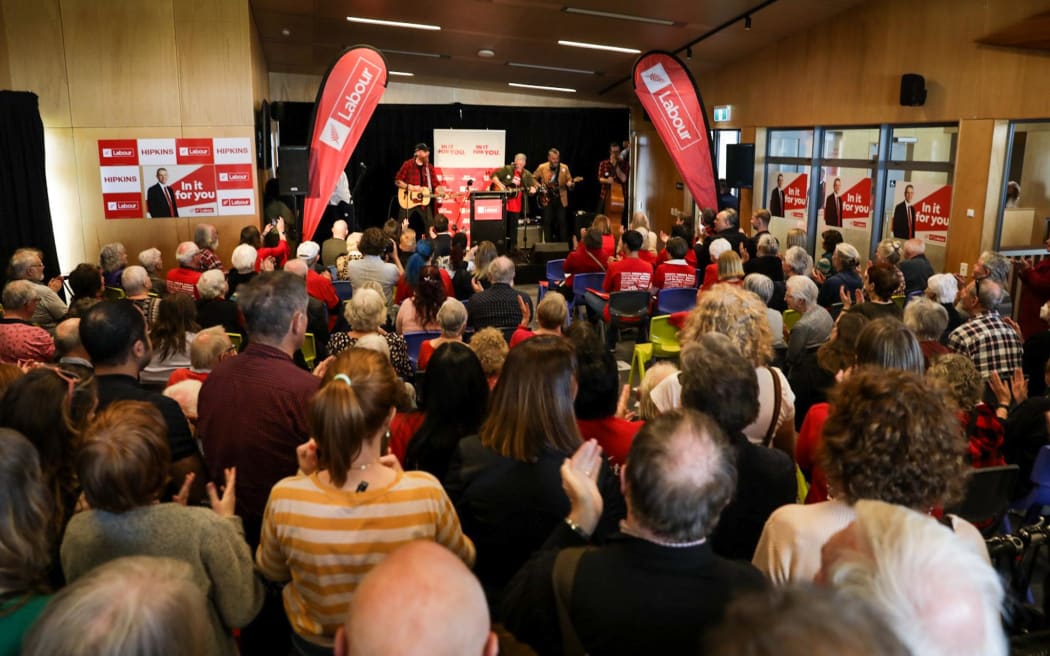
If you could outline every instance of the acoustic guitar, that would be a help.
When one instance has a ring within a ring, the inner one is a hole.
[[[410,210],[416,207],[429,205],[432,199],[446,200],[453,197],[453,194],[442,191],[431,192],[429,188],[423,187],[417,190],[412,191],[407,188],[399,188],[398,193],[398,201],[401,208],[405,210]],[[440,186],[438,190],[444,189]]]
[[[549,203],[552,197],[559,195],[562,188],[568,185],[559,185],[556,179],[550,182],[540,186],[537,196],[538,202],[540,207],[546,207]],[[583,177],[579,176],[571,179],[573,184],[583,181]]]

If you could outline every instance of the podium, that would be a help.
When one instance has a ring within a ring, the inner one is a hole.
[[[485,241],[490,241],[495,244],[499,252],[503,254],[506,249],[506,203],[509,196],[520,190],[511,191],[475,191],[470,193],[470,233],[472,245]]]

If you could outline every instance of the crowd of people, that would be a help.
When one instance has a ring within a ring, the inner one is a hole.
[[[26,247],[10,258],[0,336],[0,654],[641,654],[1007,654],[1003,589],[977,526],[951,512],[964,497],[969,471],[1008,463],[1022,468],[1014,497],[1024,496],[1039,449],[1049,443],[1050,273],[1041,266],[984,252],[968,281],[933,271],[918,240],[881,242],[869,262],[834,229],[821,234],[819,253],[808,253],[806,235],[793,230],[783,251],[769,230],[769,212],[757,210],[746,235],[734,210],[704,211],[696,228],[687,218],[658,236],[640,214],[623,231],[600,215],[564,263],[567,280],[550,286],[540,302],[515,285],[515,264],[488,241],[471,246],[438,218],[425,235],[393,222],[352,234],[337,220],[330,241],[290,244],[283,219],[243,230],[228,267],[218,256],[218,230],[203,223],[174,253],[176,267],[165,271],[158,249],[144,250],[133,265],[123,244],[109,244],[67,279],[44,280],[42,254]],[[649,367],[637,390],[622,385],[614,353],[621,337],[610,323],[609,295],[626,291],[651,296],[666,288],[696,289],[696,306],[669,319],[679,330],[680,358]],[[605,284],[589,291],[572,321],[573,275],[603,273]],[[1014,270],[1021,279],[1018,324],[1010,300]]]

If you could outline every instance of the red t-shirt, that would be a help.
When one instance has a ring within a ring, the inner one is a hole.
[[[519,326],[512,335],[511,339],[509,343],[509,348],[513,348],[518,344],[534,336],[533,331]]]
[[[702,288],[705,292],[710,289],[715,285],[719,283],[718,264],[716,263],[711,263],[705,267]]]
[[[687,264],[679,263],[682,261],[669,261],[657,266],[652,286],[658,289],[669,288],[695,288],[697,284],[695,267]]]
[[[657,263],[657,255],[648,250],[645,249],[638,251],[638,258],[648,263],[652,266],[655,267]]]
[[[206,380],[210,372],[194,372],[188,368],[180,368],[173,371],[168,380],[166,386],[169,387],[185,380],[196,380],[202,383]]]
[[[613,465],[623,465],[626,461],[629,450],[634,437],[643,425],[643,422],[632,422],[612,416],[607,418],[587,420],[577,419],[577,425],[584,440],[595,439],[601,447],[603,456]]]
[[[615,241],[612,235],[602,235],[602,245],[600,253],[595,253],[601,262],[604,264],[608,262],[609,258],[613,256],[615,251]],[[579,241],[575,250],[582,253],[586,250],[582,239]]]
[[[289,248],[286,240],[280,240],[277,246],[272,248],[262,248],[258,249],[254,270],[259,273],[262,262],[268,257],[273,257],[275,261],[275,270],[281,270],[289,257]]]
[[[507,212],[520,212],[522,208],[522,198],[523,194],[520,191],[512,197],[508,198],[506,205]],[[520,187],[522,183],[522,171],[517,169],[513,169],[512,185],[515,187]]]
[[[166,278],[166,287],[169,294],[181,293],[192,296],[195,300],[199,300],[199,295],[196,286],[197,282],[201,276],[201,272],[183,267],[179,267],[168,271]]]
[[[653,270],[652,265],[639,258],[627,257],[609,265],[603,287],[606,292],[648,290],[652,284]]]

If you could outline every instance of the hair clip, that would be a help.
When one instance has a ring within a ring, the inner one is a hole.
[[[347,386],[352,386],[352,382],[350,378],[346,374],[340,373],[333,376],[333,380],[340,380],[345,382]]]

